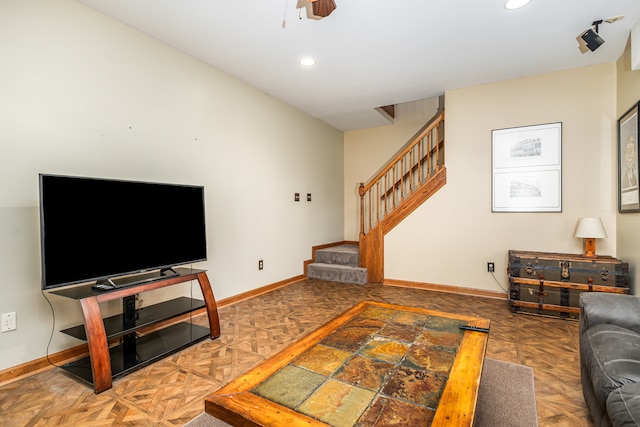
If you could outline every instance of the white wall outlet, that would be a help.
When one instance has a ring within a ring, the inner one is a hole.
[[[9,313],[3,313],[1,316],[1,332],[6,332],[16,330],[16,312],[11,312]]]

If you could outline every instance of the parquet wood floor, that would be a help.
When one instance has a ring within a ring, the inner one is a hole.
[[[368,284],[363,286],[310,280],[304,280],[260,296],[219,308],[222,336],[214,341],[206,340],[114,382],[113,388],[98,395],[89,387],[57,367],[0,387],[0,426],[180,426],[203,411],[206,396],[275,353],[362,300],[371,300],[489,318],[492,322],[486,357],[533,367],[534,372],[538,413],[540,426],[593,426],[582,396],[580,381],[577,322],[510,313],[508,301],[423,290]],[[206,318],[194,317],[194,322],[206,325]]]

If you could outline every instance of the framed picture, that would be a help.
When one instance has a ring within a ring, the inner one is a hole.
[[[562,123],[553,123],[495,130],[492,131],[492,212],[562,212],[561,140],[562,134]]]
[[[620,213],[640,212],[640,195],[638,183],[638,125],[639,121],[638,116],[638,104],[636,104],[621,117],[618,121],[618,195],[618,208]]]

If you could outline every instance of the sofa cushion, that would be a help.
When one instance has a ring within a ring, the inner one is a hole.
[[[608,395],[614,390],[626,384],[635,383],[640,383],[640,335],[630,330],[611,324],[598,324],[583,333],[580,344],[583,362],[591,377],[591,381],[597,398],[604,408]]]
[[[614,427],[627,427],[640,425],[640,383],[635,383],[631,384],[627,384],[613,391],[608,397],[606,406],[609,417]]]

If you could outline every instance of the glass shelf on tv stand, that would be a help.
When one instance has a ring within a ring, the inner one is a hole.
[[[141,308],[135,310],[134,318],[130,325],[126,325],[123,321],[123,314],[114,315],[103,319],[106,335],[109,340],[129,333],[144,327],[149,327],[159,322],[172,318],[187,314],[205,307],[205,302],[201,300],[184,297],[181,297],[171,300]],[[84,324],[59,331],[82,340],[87,340]]]

